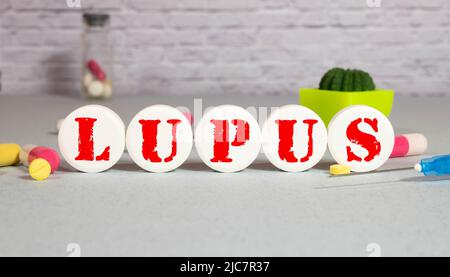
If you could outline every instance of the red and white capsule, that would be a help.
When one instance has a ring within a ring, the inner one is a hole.
[[[104,81],[106,78],[106,74],[105,72],[100,65],[96,61],[92,59],[93,60],[89,60],[86,65],[87,67],[90,71],[95,77],[96,79],[100,81]]]
[[[20,160],[23,165],[28,166],[34,160],[40,158],[44,159],[50,164],[51,168],[51,173],[54,173],[59,167],[60,163],[60,159],[59,155],[56,151],[51,148],[47,147],[28,144],[28,145],[23,146],[20,152],[19,157]]]
[[[428,144],[427,138],[423,134],[415,133],[410,134],[405,134],[396,136],[394,146],[392,153],[390,157],[392,158],[397,157],[404,157],[408,156],[421,155],[426,151]]]

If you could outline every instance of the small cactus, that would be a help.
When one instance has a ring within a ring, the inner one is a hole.
[[[319,88],[322,90],[343,91],[349,92],[356,91],[366,91],[375,90],[375,85],[371,76],[367,72],[360,70],[356,70],[337,68],[333,68],[326,73],[322,78],[320,82]]]

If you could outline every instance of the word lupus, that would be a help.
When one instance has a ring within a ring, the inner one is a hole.
[[[126,147],[132,160],[142,168],[151,172],[166,172],[174,170],[186,161],[195,142],[196,150],[203,162],[216,171],[225,172],[235,172],[245,169],[255,160],[261,149],[272,164],[283,171],[298,172],[310,169],[321,160],[327,148],[338,163],[350,166],[353,171],[364,172],[376,169],[388,159],[394,146],[394,132],[389,120],[380,112],[368,106],[351,106],[338,112],[329,123],[328,128],[317,114],[308,108],[298,105],[289,105],[279,108],[270,115],[261,129],[252,115],[241,107],[230,105],[219,106],[209,110],[199,121],[194,134],[189,120],[177,109],[164,105],[156,105],[148,107],[138,113],[131,121],[127,129],[118,115],[107,107],[96,105],[89,105],[80,108],[69,114],[62,124],[58,137],[60,150],[66,161],[75,168],[84,172],[99,172],[111,168],[121,157]]]

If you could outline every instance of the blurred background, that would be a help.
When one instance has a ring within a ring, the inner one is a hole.
[[[299,87],[317,87],[321,76],[329,68],[335,66],[360,68],[372,74],[378,87],[393,89],[400,95],[423,95],[450,96],[450,46],[449,41],[450,19],[450,4],[448,0],[218,0],[39,0],[0,0],[0,64],[2,88],[1,93],[10,95],[43,94],[80,95],[80,85],[82,61],[81,52],[81,35],[83,31],[82,12],[93,11],[110,14],[110,33],[113,49],[114,94],[118,96],[142,94],[159,95],[201,95],[224,94],[279,95],[297,94]]]

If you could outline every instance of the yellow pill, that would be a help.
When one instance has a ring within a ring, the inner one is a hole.
[[[351,173],[351,168],[348,166],[347,165],[335,164],[330,166],[330,174],[335,175],[347,175]]]
[[[49,163],[45,159],[39,158],[32,161],[29,166],[29,173],[32,178],[38,181],[41,181],[47,179],[51,173],[51,167]]]
[[[11,144],[0,144],[0,167],[4,166],[8,166],[15,165],[19,163],[19,154],[21,150],[21,148],[19,145],[10,143]]]

